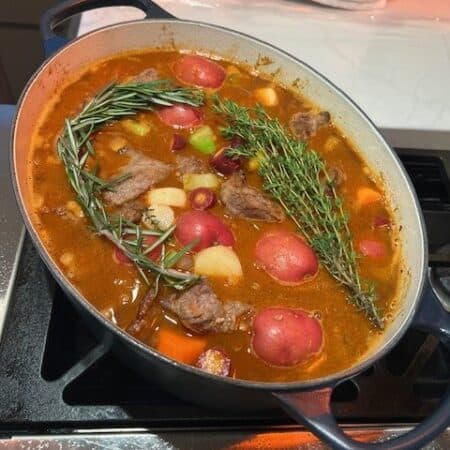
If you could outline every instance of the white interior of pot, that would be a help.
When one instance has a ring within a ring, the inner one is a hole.
[[[402,237],[404,258],[409,276],[403,290],[402,306],[377,347],[372,350],[373,355],[384,346],[392,343],[396,334],[410,318],[418,297],[424,270],[424,236],[414,197],[397,161],[381,137],[362,113],[335,88],[309,68],[283,53],[260,42],[246,38],[239,34],[205,25],[179,21],[142,21],[118,25],[89,34],[67,47],[46,65],[28,87],[21,106],[15,132],[15,157],[19,190],[25,205],[29,207],[29,199],[26,172],[26,165],[32,131],[37,119],[54,92],[67,82],[67,78],[95,61],[118,53],[135,49],[152,48],[182,49],[195,51],[241,62],[254,66],[262,56],[269,58],[273,63],[259,66],[260,72],[268,74],[276,72],[276,79],[286,85],[292,85],[296,80],[302,94],[321,108],[330,111],[333,121],[354,144],[371,168],[382,175],[392,200],[396,222],[402,225]]]

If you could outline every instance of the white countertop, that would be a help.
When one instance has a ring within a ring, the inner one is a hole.
[[[208,22],[241,31],[271,43],[289,52],[313,66],[346,92],[363,108],[379,127],[388,129],[442,131],[448,146],[450,133],[450,0],[388,0],[386,9],[358,12],[327,8],[307,1],[279,0],[157,0],[158,4],[178,18]],[[95,10],[83,15],[80,26],[80,34],[108,24],[143,17],[143,13],[135,9],[126,7],[114,7],[107,10]]]

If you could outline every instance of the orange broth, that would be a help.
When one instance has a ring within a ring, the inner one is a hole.
[[[149,52],[123,54],[101,62],[85,71],[55,95],[55,102],[43,115],[36,129],[31,155],[30,174],[35,208],[33,219],[42,239],[55,261],[73,284],[100,312],[120,327],[126,329],[135,316],[139,302],[148,290],[134,267],[117,264],[112,258],[113,244],[90,231],[88,220],[73,212],[74,195],[67,181],[63,166],[56,153],[56,141],[66,118],[76,115],[84,104],[110,82],[126,80],[149,67],[156,68],[160,78],[172,78],[171,65],[180,54],[173,52]],[[296,230],[290,218],[279,224],[234,219],[227,216],[219,201],[210,211],[223,219],[231,228],[236,238],[235,250],[242,265],[244,276],[237,284],[232,285],[220,279],[209,279],[218,297],[223,300],[239,300],[250,304],[258,311],[273,306],[300,308],[310,312],[320,319],[324,333],[324,345],[320,354],[305,362],[290,368],[271,367],[255,356],[251,349],[251,331],[227,334],[210,334],[202,337],[203,345],[194,336],[198,350],[219,345],[231,356],[234,377],[262,381],[289,381],[313,379],[351,367],[370,350],[382,333],[348,302],[345,292],[321,265],[317,276],[297,286],[282,286],[255,265],[254,251],[257,240],[265,231],[275,229]],[[350,227],[355,245],[362,239],[377,239],[388,248],[386,256],[376,261],[364,256],[359,259],[361,275],[375,284],[378,296],[378,305],[387,321],[396,311],[396,299],[401,271],[400,245],[397,238],[395,223],[389,228],[377,229],[372,226],[376,216],[392,217],[387,199],[380,182],[376,181],[352,145],[332,123],[321,128],[310,140],[310,147],[320,153],[329,168],[339,168],[346,177],[338,191],[350,216]],[[111,138],[121,137],[133,148],[155,159],[174,164],[176,155],[169,149],[174,130],[161,122],[154,112],[140,112],[136,118],[152,127],[150,133],[142,138],[130,133],[118,122],[108,124],[95,135],[93,141],[102,178],[110,178],[129,159],[110,148]],[[265,108],[269,113],[286,125],[293,113],[314,108],[311,103],[290,91],[229,62],[219,61],[229,74],[218,94],[245,106],[255,105],[253,93],[256,88],[270,85],[277,91],[279,106]],[[178,323],[176,317],[166,312],[157,303],[150,311],[146,326],[136,337],[149,346],[157,346],[161,330],[173,330],[188,337],[193,335]],[[222,122],[210,109],[210,99],[203,108],[206,123],[215,131],[217,149],[225,144],[218,129]],[[369,187],[381,193],[381,201],[361,207],[355,200],[356,192],[363,187]],[[183,187],[179,178],[173,173],[157,186]],[[261,177],[255,172],[246,174],[250,185],[261,188]],[[208,158],[188,145],[182,152],[202,158]],[[187,138],[192,130],[177,131]],[[194,356],[187,362],[195,363]],[[160,295],[168,293],[165,287]]]

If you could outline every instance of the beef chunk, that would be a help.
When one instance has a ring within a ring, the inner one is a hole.
[[[310,137],[316,134],[317,130],[322,126],[326,124],[330,121],[330,113],[326,111],[322,111],[318,113],[308,112],[299,112],[293,115],[290,120],[289,124],[292,132],[296,137],[302,140],[306,140]]]
[[[193,174],[198,174],[205,173],[209,172],[207,165],[204,161],[194,156],[189,156],[177,155],[176,159],[177,169],[181,176],[182,175],[190,173]]]
[[[158,77],[157,71],[153,68],[148,68],[141,72],[130,80],[133,82],[141,82],[139,83],[157,81]]]
[[[328,175],[329,181],[326,180],[325,177],[322,177],[321,181],[325,188],[325,193],[329,196],[333,196],[333,188],[338,189],[346,180],[346,176],[344,172],[340,168],[336,167],[332,167],[328,169]]]
[[[126,148],[126,153],[130,158],[128,164],[121,169],[119,175],[128,174],[131,176],[113,187],[111,191],[105,192],[104,199],[108,202],[115,205],[122,205],[127,202],[136,198],[154,185],[166,178],[172,170],[171,166],[160,161],[148,157],[130,148]]]
[[[138,223],[141,219],[143,214],[146,208],[142,202],[136,200],[132,200],[121,205],[116,211],[117,214],[121,214],[124,219],[134,223]]]
[[[241,328],[239,319],[245,314],[252,310],[251,306],[237,301],[231,301],[223,303],[219,300],[209,284],[205,279],[201,279],[198,283],[180,295],[174,295],[166,299],[161,300],[161,305],[168,310],[177,315],[183,325],[190,330],[196,333],[221,332],[225,333],[234,331]]]
[[[281,222],[286,218],[282,207],[275,202],[267,198],[264,194],[248,185],[243,172],[236,172],[225,182],[221,185],[220,197],[230,215],[250,220],[260,220],[270,222]]]
[[[140,333],[147,323],[146,317],[148,313],[153,305],[155,300],[155,291],[151,288],[141,300],[139,304],[136,316],[129,326],[127,328],[128,332],[134,335]]]

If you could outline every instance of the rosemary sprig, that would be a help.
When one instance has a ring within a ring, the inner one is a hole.
[[[68,180],[77,197],[78,202],[86,215],[90,220],[95,231],[109,240],[132,260],[146,283],[150,285],[149,275],[153,276],[153,289],[157,292],[161,279],[168,285],[179,290],[187,288],[199,279],[196,275],[176,270],[171,267],[196,244],[192,243],[177,252],[166,252],[166,246],[172,236],[175,226],[165,231],[157,230],[146,230],[137,225],[125,220],[121,214],[117,217],[109,215],[98,194],[102,191],[114,188],[116,184],[124,179],[127,175],[111,182],[106,182],[97,176],[97,168],[90,170],[86,166],[89,156],[95,157],[95,151],[91,141],[91,134],[107,123],[124,117],[133,115],[142,110],[152,110],[156,106],[169,106],[175,103],[183,103],[198,107],[203,102],[204,96],[201,90],[174,87],[168,80],[159,80],[155,82],[119,84],[111,84],[87,103],[78,115],[65,121],[64,128],[57,142],[57,152],[64,165]],[[162,255],[157,263],[147,255],[160,244],[162,248]],[[157,239],[151,244],[146,243],[145,235],[153,235]]]
[[[263,179],[263,188],[278,200],[318,255],[323,265],[337,281],[348,289],[348,299],[378,327],[383,328],[383,320],[376,306],[376,295],[374,287],[369,283],[362,280],[358,272],[357,257],[353,247],[352,238],[348,225],[348,217],[343,208],[342,199],[337,196],[335,189],[326,169],[324,162],[316,152],[308,149],[305,143],[297,140],[283,127],[277,119],[270,118],[260,105],[251,111],[229,100],[221,100],[216,96],[214,110],[223,117],[227,124],[222,130],[223,136],[228,139],[239,137],[244,142],[241,146],[229,150],[229,156],[259,157],[260,165],[259,172]]]

